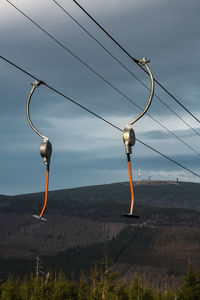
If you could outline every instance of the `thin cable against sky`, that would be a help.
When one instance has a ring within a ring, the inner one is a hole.
[[[147,73],[145,69],[139,64],[139,60],[133,57],[120,43],[115,40],[113,36],[106,31],[88,12],[75,0],[73,0],[74,2],[96,25],[110,38],[123,52],[134,62],[146,73]],[[193,114],[171,93],[160,83],[159,84],[158,80],[154,78],[154,80],[169,96],[175,101],[188,113],[199,123],[200,123],[200,120]]]
[[[31,73],[25,70],[17,65],[6,58],[2,56],[0,56],[0,58],[6,62],[35,80],[42,81],[45,86],[57,94],[63,97],[77,106],[81,108],[99,119],[116,129],[121,132],[123,132],[123,130],[109,121],[99,115],[86,107],[82,105],[73,99],[67,96],[53,87],[49,85],[43,81],[39,79],[39,76],[32,75]],[[160,155],[165,158],[192,174],[197,177],[200,178],[200,175],[171,158],[167,156],[159,151],[150,146],[139,139],[136,139],[137,141],[149,149]]]
[[[65,13],[84,31],[101,47],[117,62],[132,76],[139,82],[148,90],[150,91],[149,87],[145,84],[144,84],[142,80],[141,80],[129,69],[112,53],[101,43],[86,29],[62,6],[55,0],[51,0]],[[155,97],[166,107],[177,117],[182,121],[196,134],[200,136],[200,134],[181,117],[169,106],[158,96],[154,93],[154,97]]]
[[[143,111],[143,108],[142,108],[138,105],[131,99],[115,86],[106,79],[101,75],[98,73],[91,67],[79,57],[70,50],[64,45],[55,38],[44,29],[37,23],[28,16],[21,10],[8,0],[5,0],[20,13],[32,23],[44,33],[59,45],[65,50],[78,60],[81,63],[85,66],[96,75],[106,83],[110,86],[128,101],[142,111]],[[147,112],[146,115],[147,115],[158,124],[165,130],[169,132],[171,134],[181,142],[192,151],[199,156],[200,156],[200,153],[190,146],[175,134],[170,131],[167,127],[161,124],[162,123],[158,121]]]

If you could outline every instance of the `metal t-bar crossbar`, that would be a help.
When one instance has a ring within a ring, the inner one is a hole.
[[[139,60],[139,63],[145,67],[149,75],[151,82],[151,89],[149,99],[147,104],[145,108],[141,114],[140,114],[130,122],[127,124],[123,132],[123,139],[125,146],[127,157],[129,171],[129,175],[131,194],[131,202],[130,213],[123,215],[126,217],[138,218],[140,216],[138,216],[133,213],[134,209],[134,193],[132,175],[131,162],[130,155],[132,152],[132,146],[136,145],[135,144],[136,139],[134,130],[132,129],[132,125],[142,117],[143,117],[145,113],[146,113],[150,106],[153,98],[154,90],[154,79],[150,69],[147,63],[150,62],[145,58],[141,59],[143,60]]]
[[[47,205],[48,193],[49,178],[50,160],[52,152],[52,146],[48,138],[44,135],[38,130],[36,128],[33,124],[30,117],[30,102],[33,94],[36,88],[40,86],[40,85],[44,83],[41,81],[34,81],[32,85],[34,85],[33,86],[29,95],[27,103],[27,108],[26,112],[27,114],[27,119],[31,127],[43,140],[43,141],[40,146],[40,155],[42,156],[47,167],[46,172],[46,180],[45,199],[44,204],[42,209],[40,215],[33,215],[33,217],[41,221],[46,222],[47,220],[43,216],[44,213]]]

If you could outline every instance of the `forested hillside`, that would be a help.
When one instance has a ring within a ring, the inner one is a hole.
[[[4,279],[9,273],[17,274],[23,276],[34,271],[36,256],[39,256],[43,264],[44,273],[48,270],[58,271],[62,269],[69,277],[73,271],[74,276],[79,276],[82,269],[87,275],[96,261],[100,261],[105,253],[112,259],[116,270],[124,277],[130,279],[135,271],[144,275],[153,285],[162,284],[165,279],[172,282],[179,282],[187,270],[189,260],[193,263],[195,267],[199,265],[200,237],[199,184],[168,182],[142,182],[135,183],[135,194],[136,200],[135,205],[136,213],[140,215],[140,219],[133,219],[123,218],[123,214],[129,211],[130,199],[129,187],[127,183],[122,183],[50,192],[47,215],[48,223],[42,223],[32,218],[32,214],[40,212],[43,201],[43,193],[15,196],[11,197],[5,196],[0,196],[0,233],[1,237],[0,244],[0,269],[1,275]]]

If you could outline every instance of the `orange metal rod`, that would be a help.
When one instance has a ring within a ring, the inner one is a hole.
[[[49,176],[49,166],[47,166],[46,181],[46,187],[45,196],[45,200],[44,205],[42,211],[40,215],[40,217],[42,217],[46,208],[47,204],[48,194],[48,190]]]
[[[131,196],[131,203],[130,214],[134,213],[133,212],[134,204],[134,194],[133,185],[132,174],[131,163],[130,159],[130,155],[128,153],[127,157],[128,161],[129,175],[130,182]]]

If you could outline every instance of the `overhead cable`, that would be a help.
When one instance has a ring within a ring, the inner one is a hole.
[[[128,68],[110,51],[100,42],[84,27],[62,6],[55,0],[52,0],[57,6],[73,20],[78,26],[82,28],[82,30],[86,32],[95,42],[99,45],[116,61],[132,76],[139,82],[149,91],[150,91],[149,87],[141,80]],[[200,136],[200,134],[181,117],[169,106],[158,96],[154,93],[154,97],[155,97],[177,117],[182,121],[196,134]]]
[[[134,62],[146,73],[147,73],[145,69],[139,64],[139,60],[133,57],[117,40],[102,27],[87,11],[75,0],[73,0],[73,1],[95,24],[111,39],[126,55]],[[170,92],[156,79],[154,77],[154,80],[169,96],[176,102],[189,114],[199,123],[200,123],[200,120],[192,113]]]
[[[63,93],[59,91],[55,88],[51,86],[43,81],[38,79],[40,77],[34,75],[20,67],[6,58],[2,56],[0,56],[0,58],[8,63],[17,69],[21,71],[30,77],[32,77],[32,78],[40,81],[48,88],[57,94],[63,97],[77,106],[81,108],[99,119],[116,129],[121,132],[123,132],[123,130],[117,126],[99,115],[76,101]],[[164,154],[145,143],[139,139],[136,139],[137,141],[146,147],[150,149],[156,153],[167,159],[185,170],[196,176],[200,178],[200,175],[197,173],[191,170],[178,162]]]
[[[85,66],[97,76],[110,86],[128,101],[142,111],[143,111],[143,108],[142,108],[137,104],[129,97],[125,94],[118,88],[115,86],[104,77],[96,71],[91,67],[84,61],[70,50],[64,45],[55,38],[44,29],[37,23],[33,20],[21,10],[12,3],[11,1],[7,0],[6,1],[11,5],[26,18],[32,23],[49,37],[53,40],[65,50],[78,60],[81,63]],[[190,146],[180,138],[174,133],[173,133],[165,126],[160,123],[162,122],[160,122],[148,113],[147,114],[147,115],[164,129],[168,131],[170,133],[176,138],[195,153],[200,156],[200,153]]]

